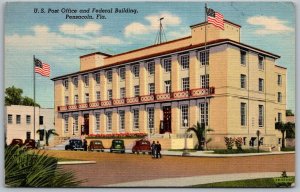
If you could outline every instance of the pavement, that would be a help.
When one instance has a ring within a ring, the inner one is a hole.
[[[261,172],[259,173],[248,173],[226,174],[211,175],[201,176],[186,177],[172,178],[165,178],[149,180],[140,181],[128,182],[113,184],[107,185],[102,186],[104,187],[187,187],[195,185],[212,183],[230,181],[243,180],[252,179],[265,178],[280,177],[282,173],[283,172]],[[288,177],[289,176],[295,176],[295,172],[287,172]]]

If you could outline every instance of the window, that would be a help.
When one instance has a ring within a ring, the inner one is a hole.
[[[78,104],[78,95],[75,95],[74,98],[74,103],[77,104]]]
[[[106,112],[106,116],[107,122],[106,120],[107,124],[107,131],[111,131],[112,129],[112,112],[108,111],[110,112]]]
[[[126,75],[125,71],[126,73],[125,67],[120,67],[122,68],[119,68],[120,79],[123,80],[125,80],[125,73]]]
[[[204,103],[200,103],[200,121],[202,124],[206,124],[207,127],[208,123],[208,118],[209,120],[208,115],[209,115],[208,112],[208,103],[206,103],[206,107],[204,102],[203,102]]]
[[[132,70],[133,73],[135,77],[139,77],[139,65],[137,64],[135,65],[133,65]]]
[[[165,81],[165,93],[171,93],[171,81],[169,80],[167,81]]]
[[[246,107],[246,103],[241,103],[240,108],[241,123],[241,126],[246,126],[246,117],[247,119],[246,114],[247,114],[246,109],[247,111]]]
[[[64,131],[67,132],[68,132],[68,115],[64,114],[63,116],[64,122]]]
[[[31,116],[30,115],[26,115],[26,123],[29,124],[31,123]]]
[[[78,88],[78,77],[74,77],[73,79],[73,83],[75,88]]]
[[[189,67],[189,55],[187,54],[183,55],[181,55],[180,58],[180,62],[182,69],[188,69]]]
[[[112,100],[112,89],[109,89],[108,92],[108,98],[107,96],[108,100]]]
[[[65,96],[65,105],[68,105],[69,104],[69,100],[68,96]]]
[[[95,113],[95,125],[96,123],[95,127],[95,131],[97,131],[97,133],[100,129],[100,113],[98,112],[99,113]]]
[[[207,75],[201,75],[201,88],[209,88],[209,74],[205,74]]]
[[[100,101],[101,100],[101,96],[100,91],[96,91],[96,97],[97,101]]]
[[[85,87],[89,86],[89,80],[88,75],[84,75],[83,78],[84,83]]]
[[[149,83],[149,95],[151,95],[155,93],[155,84],[153,83]]]
[[[133,129],[135,130],[139,129],[139,109],[133,109]]]
[[[106,70],[106,74],[107,82],[110,83],[112,82],[112,70],[108,70],[107,72]]]
[[[246,51],[241,50],[240,52],[241,56],[240,60],[241,59],[240,63],[241,61],[241,65],[246,65]]]
[[[66,90],[68,90],[68,79],[64,79],[66,80],[63,80],[63,84]]]
[[[8,124],[12,124],[13,122],[13,116],[10,114],[8,114],[8,119],[7,120]]]
[[[86,93],[85,96],[85,102],[88,103],[89,103],[89,93]]]
[[[138,97],[139,95],[139,85],[135,85],[137,86],[134,86],[134,97]]]
[[[264,91],[264,80],[260,78],[259,79],[259,91]]]
[[[100,84],[100,73],[95,73],[94,75],[96,83],[96,84]]]
[[[124,110],[120,110],[119,113],[119,127],[120,131],[124,131],[125,129],[125,111]]]
[[[245,89],[247,85],[246,84],[247,80],[246,82],[246,75],[242,74],[241,73],[240,78],[241,88],[244,88]]]
[[[189,90],[189,78],[188,77],[186,78],[182,78],[182,90],[184,91]]]
[[[163,64],[165,72],[170,72],[171,70],[171,58],[165,58],[167,59],[163,59]]]
[[[282,113],[278,113],[278,122],[282,122]]]
[[[39,116],[39,124],[42,125],[44,124],[44,117],[43,116]]]
[[[181,110],[181,125],[183,128],[187,128],[188,126],[188,119],[189,121],[188,116],[188,105],[182,105],[180,106]]]
[[[120,98],[122,99],[126,97],[126,92],[125,87],[121,87],[123,88],[120,88]]]
[[[21,115],[16,115],[16,124],[21,124]]]
[[[259,118],[258,119],[259,123],[259,127],[263,127],[264,125],[264,106],[263,105],[259,105]]]
[[[152,107],[148,108],[147,107],[148,116],[147,121],[148,119],[148,129],[154,129],[154,108]]]
[[[149,75],[153,75],[155,71],[155,62],[153,61],[149,62],[147,64],[147,69],[149,73]]]
[[[74,131],[77,132],[78,132],[79,128],[78,121],[78,114],[74,114],[73,116],[74,120]]]
[[[282,84],[282,76],[280,75],[278,75],[277,80],[277,84],[280,85]]]
[[[264,68],[264,57],[262,56],[258,56],[259,63],[258,64],[258,68],[261,70],[265,69]]]
[[[278,102],[282,102],[282,93],[280,92],[278,92],[278,96],[277,100]]]
[[[209,50],[205,51],[207,52],[203,51],[199,52],[199,59],[202,66],[205,65],[209,65]]]

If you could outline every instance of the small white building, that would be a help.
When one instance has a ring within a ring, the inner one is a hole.
[[[35,107],[35,129],[34,126],[34,106],[12,105],[10,106],[5,106],[5,126],[6,143],[9,145],[13,139],[21,139],[25,142],[25,139],[31,139],[40,140],[42,145],[45,141],[45,133],[44,137],[40,137],[40,134],[36,133],[38,129],[45,130],[54,129],[54,108],[43,108]]]

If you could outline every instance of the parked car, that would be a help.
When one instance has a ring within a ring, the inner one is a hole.
[[[89,147],[89,151],[102,151],[102,152],[104,151],[104,147],[102,141],[100,140],[91,140],[90,143]]]
[[[36,148],[36,143],[34,139],[26,139],[23,145],[25,148],[30,149],[36,149],[37,147]]]
[[[144,155],[146,153],[151,154],[151,146],[150,142],[144,139],[139,140],[135,141],[135,144],[132,149],[132,153],[137,153],[138,155],[141,151]]]
[[[78,139],[70,139],[69,142],[69,144],[65,146],[65,150],[76,150],[74,151],[80,150],[84,150],[83,145],[83,144],[82,140]]]
[[[110,152],[118,152],[125,153],[125,149],[124,140],[120,140],[114,139],[113,141],[112,139],[112,144],[110,148]]]
[[[23,140],[21,139],[13,139],[9,146],[16,146],[16,145],[20,147],[24,146],[23,145]]]

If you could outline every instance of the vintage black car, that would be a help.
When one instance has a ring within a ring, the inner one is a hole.
[[[70,139],[69,142],[69,144],[65,146],[65,150],[76,150],[74,151],[80,150],[84,150],[83,143],[81,139]]]
[[[110,148],[110,152],[118,152],[125,153],[125,149],[124,140],[120,140],[114,139],[113,141],[112,139],[112,144]]]

